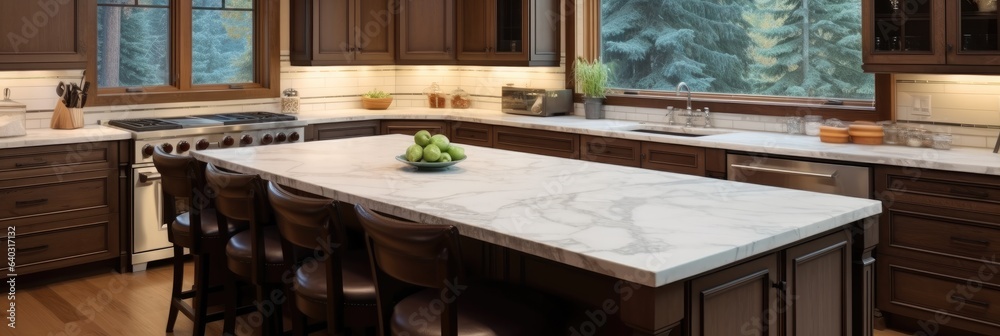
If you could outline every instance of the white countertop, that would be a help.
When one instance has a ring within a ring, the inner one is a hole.
[[[444,171],[419,171],[394,159],[412,144],[412,136],[387,135],[350,139],[195,152],[198,159],[241,172],[261,174],[264,179],[425,223],[456,225],[463,235],[614,277],[651,286],[659,286],[684,279],[881,213],[880,201],[793,190],[480,147],[465,146],[468,159]]]
[[[45,129],[28,129],[25,136],[9,137],[4,137],[0,138],[0,148],[10,148],[79,143],[107,141],[129,139],[132,137],[130,132],[111,127],[95,125],[88,125],[82,128],[69,130],[43,128]]]

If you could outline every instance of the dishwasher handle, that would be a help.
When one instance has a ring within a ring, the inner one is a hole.
[[[738,164],[731,164],[730,166],[733,168],[756,171],[757,171],[786,174],[793,175],[797,175],[815,177],[835,179],[838,171],[827,174],[800,171],[769,167],[759,166],[753,166]]]

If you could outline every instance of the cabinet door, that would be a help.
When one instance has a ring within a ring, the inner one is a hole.
[[[576,134],[549,131],[517,128],[501,126],[496,126],[494,129],[494,148],[567,158],[578,158],[580,147],[579,143],[580,137]]]
[[[91,27],[95,25],[96,8],[92,0],[45,1],[6,2],[0,14],[0,31],[4,32],[3,41],[0,45],[0,70],[82,69],[86,67],[86,38]]]
[[[865,64],[945,64],[947,44],[945,33],[945,1],[916,1],[862,0],[862,34],[863,60]]]
[[[706,172],[705,163],[705,149],[696,147],[669,144],[646,142],[642,142],[642,160],[641,167],[648,169],[685,174],[701,176],[705,176]]]
[[[561,55],[561,27],[562,19],[561,2],[558,0],[536,0],[531,2],[529,39],[530,41],[529,55],[530,61],[529,65],[543,65],[558,66]]]
[[[495,23],[491,40],[493,45],[491,59],[499,61],[524,61],[528,60],[529,34],[529,0],[496,0],[492,9],[493,19]]]
[[[782,308],[786,315],[785,322],[787,335],[834,336],[849,336],[851,328],[851,254],[847,231],[834,233],[813,241],[790,248],[786,252],[784,271],[787,284],[781,298]]]
[[[443,121],[409,120],[388,120],[381,123],[381,134],[397,134],[412,135],[421,130],[426,130],[432,134],[443,134],[448,135],[448,131],[447,122]]]
[[[584,135],[581,135],[581,157],[583,160],[635,167],[639,167],[641,163],[640,157],[641,151],[641,141]]]
[[[393,0],[354,0],[355,16],[352,27],[353,46],[356,59],[367,64],[375,64],[392,63],[394,56],[395,34],[395,24]]]
[[[997,9],[997,2],[993,0],[980,0],[975,2],[967,0],[947,0],[948,10],[947,30],[948,34],[948,45],[953,47],[948,50],[947,60],[949,64],[979,65],[995,65],[1000,64],[1000,47],[997,40],[1000,32],[999,15]]]
[[[354,61],[352,46],[351,28],[354,18],[352,0],[290,0],[290,45],[291,51],[290,60],[293,65],[345,64]]]
[[[401,1],[399,20],[400,28],[399,33],[399,60],[406,61],[410,60],[429,61],[455,61],[455,50],[453,46],[455,38],[455,13],[454,8],[456,0],[425,0],[416,5],[408,1]]]
[[[493,125],[456,121],[451,123],[451,141],[455,143],[466,144],[487,147],[493,147]]]
[[[316,141],[349,138],[378,135],[380,130],[380,123],[376,120],[366,121],[320,124],[311,126],[309,134],[311,139]]]
[[[690,309],[688,313],[690,324],[690,336],[721,336],[746,335],[777,336],[779,331],[778,318],[779,311],[776,285],[779,279],[777,257],[772,254],[742,264],[721,270],[692,280],[690,286]]]
[[[490,54],[489,50],[492,46],[491,41],[491,37],[494,33],[493,22],[494,21],[493,8],[495,1],[491,0],[458,0],[457,13],[458,13],[457,22],[458,31],[457,33],[458,53],[457,58],[460,60],[488,60]]]

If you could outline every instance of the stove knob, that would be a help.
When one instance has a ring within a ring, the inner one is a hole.
[[[300,135],[296,132],[294,132],[290,134],[288,140],[290,142],[295,142],[299,140],[300,139]]]
[[[180,154],[189,150],[190,150],[190,144],[186,141],[182,140],[177,143],[177,153]]]
[[[197,143],[196,145],[196,149],[199,150],[205,150],[210,146],[210,142],[204,139],[200,139]]]
[[[275,140],[278,144],[279,143],[286,141],[287,137],[283,132],[277,134]]]
[[[234,145],[235,141],[232,137],[227,135],[228,136],[225,136],[221,142],[221,147],[226,148],[224,147],[229,147],[233,145]]]
[[[274,137],[270,134],[264,134],[260,141],[261,145],[267,145],[271,144],[274,140]]]
[[[171,144],[167,143],[163,143],[163,144],[159,146],[167,153],[171,153],[173,151],[173,147]]]
[[[254,139],[253,138],[251,135],[247,134],[242,136],[240,141],[241,145],[249,145],[253,144]]]
[[[142,147],[141,151],[143,158],[147,158],[152,156],[154,152],[154,148],[151,144],[147,144]]]

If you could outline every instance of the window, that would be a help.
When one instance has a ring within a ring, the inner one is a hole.
[[[88,68],[91,80],[98,85],[98,104],[145,103],[273,97],[278,97],[277,78],[277,26],[278,0],[97,0],[96,55]]]
[[[799,101],[854,100],[870,109],[875,93],[875,76],[862,72],[861,37],[861,2],[854,0],[681,0],[665,1],[637,0],[602,0],[600,11],[600,53],[604,61],[611,64],[614,72],[614,86],[626,90],[674,91],[679,82],[686,82],[693,91],[702,92],[704,97],[792,101],[799,97]]]

